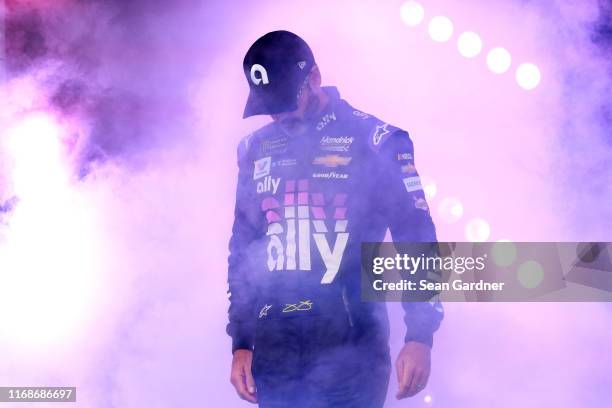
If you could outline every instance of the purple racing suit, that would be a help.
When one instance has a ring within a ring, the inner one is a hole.
[[[338,406],[379,407],[384,403],[390,370],[388,317],[384,303],[364,302],[360,300],[361,268],[361,243],[382,241],[388,228],[395,242],[435,242],[436,234],[414,162],[414,149],[408,133],[354,108],[341,99],[336,88],[323,88],[330,98],[328,105],[309,125],[307,133],[301,136],[288,135],[272,122],[241,140],[238,149],[239,170],[234,223],[231,236],[228,279],[230,298],[228,333],[232,338],[232,349],[254,349],[253,370],[261,406]],[[442,306],[435,302],[405,302],[406,341],[416,341],[430,345],[443,317]]]

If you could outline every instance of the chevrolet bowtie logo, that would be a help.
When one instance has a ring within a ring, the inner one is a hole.
[[[338,155],[328,155],[324,156],[317,157],[313,160],[313,164],[318,165],[323,165],[327,167],[336,167],[342,165],[348,165],[352,158]]]
[[[312,305],[313,305],[312,301],[308,300],[306,300],[298,303],[292,304],[286,304],[282,312],[285,313],[297,311],[307,311],[312,309]]]

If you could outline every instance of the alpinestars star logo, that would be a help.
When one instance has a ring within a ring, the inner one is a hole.
[[[311,270],[311,239],[313,240],[326,268],[325,272],[321,280],[321,284],[328,284],[332,282],[338,273],[341,261],[348,242],[349,233],[347,231],[348,221],[346,215],[347,194],[336,193],[330,203],[326,203],[323,193],[309,193],[308,179],[285,181],[283,205],[274,197],[266,197],[261,203],[261,208],[265,215],[268,224],[267,235],[269,239],[267,247],[267,266],[269,271],[280,270]],[[328,221],[333,222],[333,227],[328,229]],[[331,221],[327,216],[331,214]],[[326,236],[330,237],[329,242]]]
[[[267,316],[268,314],[268,312],[272,306],[267,304],[265,305],[264,305],[260,311],[258,316],[259,318],[260,319]]]
[[[391,132],[387,129],[388,125],[389,124],[385,123],[381,125],[377,125],[373,136],[373,144],[377,146],[380,142],[383,136]]]

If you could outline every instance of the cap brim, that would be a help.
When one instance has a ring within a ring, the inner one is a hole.
[[[285,95],[268,99],[261,95],[259,95],[251,90],[249,94],[243,114],[243,118],[245,118],[257,115],[270,115],[293,111],[297,109],[297,101],[294,93],[289,88],[285,94]]]
[[[243,118],[245,118],[257,115],[266,114],[266,108],[261,98],[256,95],[251,91],[249,94],[243,114]]]

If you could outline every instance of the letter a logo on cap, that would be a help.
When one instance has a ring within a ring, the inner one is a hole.
[[[251,68],[250,72],[250,76],[252,81],[255,85],[259,85],[262,81],[264,85],[265,85],[269,83],[267,71],[266,70],[262,65],[258,64],[254,64]],[[254,74],[259,71],[260,76],[259,78]]]

